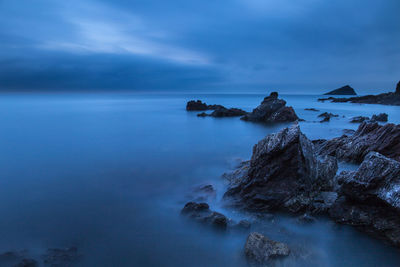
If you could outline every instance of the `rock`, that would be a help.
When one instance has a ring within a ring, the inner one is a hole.
[[[236,108],[230,108],[228,109],[224,107],[221,107],[216,109],[210,114],[207,116],[216,117],[233,117],[242,116],[246,114],[247,114],[247,112],[243,110]]]
[[[323,114],[322,112],[319,116],[318,114],[318,117],[323,118],[320,122],[322,123],[325,122],[329,122],[332,117],[338,117],[339,115],[331,113],[325,112]]]
[[[198,202],[202,202],[210,200],[215,200],[216,196],[216,191],[212,185],[202,185],[195,188],[194,189],[191,195],[188,196],[194,201]]]
[[[271,240],[259,233],[253,231],[248,237],[245,246],[245,255],[249,262],[259,264],[270,264],[272,260],[280,257],[284,257],[290,255],[290,249],[286,244],[278,242]]]
[[[355,117],[354,117],[349,121],[352,123],[361,123],[365,121],[369,121],[370,119],[369,117],[359,116]]]
[[[28,262],[32,264],[32,260],[25,259],[27,253],[26,249],[22,251],[10,251],[0,254],[0,266],[22,266],[31,267],[38,266],[36,265],[28,265]],[[21,265],[24,264],[26,265]]]
[[[188,102],[187,101],[186,110],[189,111],[197,111],[206,110],[208,109],[208,105],[207,104],[202,102],[201,100],[197,100],[197,101],[192,100]]]
[[[197,114],[198,117],[205,117],[210,115],[204,112]]]
[[[320,110],[313,108],[305,108],[306,111],[312,111],[319,112]]]
[[[383,122],[387,122],[388,120],[388,114],[384,113],[381,113],[377,115],[373,115],[371,119],[371,121]]]
[[[250,161],[243,161],[234,171],[227,173],[225,173],[221,176],[229,182],[229,186],[234,186],[238,184],[247,176],[249,168],[250,168]]]
[[[330,100],[331,102],[336,103],[342,103],[346,102],[357,103],[374,104],[393,105],[400,105],[400,93],[399,84],[398,84],[395,92],[384,93],[376,95],[369,95],[357,97],[343,98],[337,98],[331,97],[327,98],[323,98],[317,99],[320,101]]]
[[[278,133],[269,135],[255,145],[253,149],[253,153],[248,167],[237,172],[243,177],[235,177],[235,182],[231,184],[223,199],[235,206],[254,211],[277,210],[283,210],[293,212],[300,212],[310,207],[315,194],[321,191],[330,191],[333,186],[332,182],[337,170],[337,164],[336,159],[329,157],[318,158],[314,150],[313,144],[307,138],[300,130],[297,124],[293,126],[285,129]]]
[[[342,87],[337,89],[324,94],[325,95],[357,95],[354,89],[348,85]]]
[[[265,98],[260,105],[251,112],[241,118],[243,120],[247,121],[267,123],[280,122],[290,122],[295,121],[299,119],[294,111],[292,107],[286,107],[286,101],[282,100],[283,99],[278,99],[278,92],[272,92],[269,96]]]
[[[396,94],[400,95],[400,80],[397,84],[395,94]]]
[[[69,248],[62,248],[64,249],[56,248],[48,249],[46,253],[42,256],[44,263],[51,266],[70,266],[74,263],[78,262],[81,258],[82,257],[78,252],[77,248],[75,247],[71,247]]]
[[[343,129],[343,133],[347,135],[353,135],[355,132],[355,130],[351,129]]]
[[[334,156],[341,160],[347,161],[348,162],[361,163],[367,154],[372,151],[378,152],[390,158],[400,161],[400,125],[397,125],[389,123],[384,125],[380,125],[377,123],[367,123],[365,122],[360,125],[355,133],[350,136],[344,135],[340,137],[329,140],[317,140],[313,141],[319,155],[324,155]]]
[[[318,195],[314,197],[313,201],[312,206],[309,210],[314,214],[324,214],[328,212],[329,210],[334,204],[338,197],[338,193],[333,191],[323,191],[318,194]]]
[[[33,259],[22,259],[20,262],[13,266],[16,267],[37,267],[38,265],[37,261]]]
[[[330,121],[330,117],[327,117],[323,118],[320,122],[320,123],[329,122]]]
[[[341,192],[342,196],[338,199],[330,210],[330,216],[334,218],[337,222],[353,225],[387,240],[394,245],[400,247],[400,162],[388,158],[376,152],[370,152],[365,158],[356,172],[345,172],[340,174]]]
[[[186,216],[198,222],[211,225],[219,229],[225,229],[227,228],[228,220],[223,214],[213,211],[211,211],[208,204],[207,203],[203,203],[189,202],[184,207],[181,212],[181,214]]]

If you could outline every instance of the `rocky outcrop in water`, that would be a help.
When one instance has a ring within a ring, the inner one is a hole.
[[[372,151],[378,152],[390,158],[400,161],[400,125],[390,124],[380,125],[377,123],[369,123],[363,122],[358,128],[356,132],[352,135],[344,135],[340,137],[329,140],[317,140],[313,141],[319,155],[326,156],[328,155],[336,157],[341,160],[349,162],[361,163],[367,154]]]
[[[324,94],[325,95],[357,95],[354,89],[348,85],[342,87],[329,92]]]
[[[388,120],[388,114],[384,113],[380,113],[380,114],[371,116],[371,120],[369,117],[359,116],[354,117],[349,121],[352,123],[372,122],[387,122]]]
[[[188,202],[184,207],[181,212],[181,214],[197,222],[205,224],[211,225],[219,229],[226,229],[228,224],[228,219],[223,214],[210,210],[209,204],[205,203]]]
[[[330,210],[330,216],[338,222],[352,225],[384,239],[396,246],[400,246],[400,162],[388,158],[376,152],[370,152],[365,158],[356,172],[343,172],[338,176],[338,180],[341,185],[340,192],[341,196],[335,203]]]
[[[208,117],[206,116],[215,117],[236,117],[245,115],[247,112],[243,110],[236,108],[229,108],[229,109],[222,106],[217,108],[212,112],[213,113],[208,114],[204,112],[201,113],[196,116],[203,117]]]
[[[246,209],[259,211],[264,210],[283,210],[293,212],[298,212],[303,211],[312,207],[313,198],[318,196],[320,192],[327,191],[332,191],[334,186],[334,179],[337,169],[337,163],[335,158],[329,157],[318,158],[313,145],[302,132],[297,124],[291,127],[283,129],[281,132],[269,135],[254,146],[251,160],[230,176],[231,182],[230,187],[223,197],[233,205]]]
[[[304,110],[308,111],[312,111],[319,112],[320,110],[313,108],[305,108]]]
[[[295,121],[299,119],[292,107],[286,107],[286,101],[282,100],[283,99],[278,99],[278,92],[272,92],[269,96],[264,99],[260,105],[251,112],[241,118],[243,120],[247,121],[267,123],[280,122],[290,122]]]
[[[320,118],[322,118],[321,122],[320,120],[321,123],[325,122],[329,122],[332,117],[338,117],[339,115],[331,113],[325,112],[317,116]]]
[[[399,87],[400,81],[397,85],[396,90],[395,92],[392,92],[375,95],[368,95],[359,97],[341,98],[336,98],[332,97],[326,98],[320,98],[319,101],[324,101],[329,100],[334,103],[341,103],[345,102],[358,103],[373,104],[394,105],[400,105],[400,95],[399,91],[400,91]]]
[[[221,105],[208,105],[200,100],[192,100],[187,102],[186,109],[188,111],[198,111],[213,110],[221,108],[225,108]]]
[[[361,123],[365,121],[369,121],[370,119],[369,117],[361,116],[358,116],[351,118],[350,122],[353,123]]]
[[[273,260],[280,257],[287,257],[290,253],[290,249],[286,244],[279,242],[271,240],[263,235],[256,232],[252,232],[248,237],[245,246],[245,255],[250,263],[259,264],[264,266],[266,265],[270,266]]]

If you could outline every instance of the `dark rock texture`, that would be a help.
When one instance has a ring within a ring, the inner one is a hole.
[[[265,98],[260,105],[251,112],[241,118],[243,120],[247,121],[268,123],[279,122],[290,122],[295,121],[299,119],[292,107],[286,107],[286,101],[282,100],[283,99],[278,99],[278,93],[272,92],[269,96]]]
[[[187,101],[186,110],[189,111],[197,111],[208,110],[208,106],[207,104],[202,102],[201,100],[197,100],[197,101],[192,100],[188,102]]]
[[[331,191],[334,185],[334,179],[337,169],[337,160],[331,157],[318,158],[314,150],[314,146],[300,130],[297,124],[291,127],[283,129],[281,132],[269,135],[253,147],[253,154],[248,166],[245,164],[230,176],[232,182],[228,190],[224,195],[224,199],[236,206],[251,210],[283,210],[293,212],[300,212],[310,207],[314,197],[321,191]]]
[[[359,116],[355,116],[357,117],[353,117],[350,121],[352,123],[361,123],[365,121],[369,121],[370,119],[369,117]]]
[[[367,154],[372,151],[378,152],[390,158],[400,161],[400,125],[397,125],[389,123],[384,125],[380,125],[377,123],[367,123],[365,122],[360,125],[355,133],[350,136],[344,135],[340,137],[329,140],[317,140],[313,141],[319,155],[325,156],[328,155],[337,157],[338,159],[350,162],[361,163]]]
[[[247,112],[243,110],[236,108],[228,108],[230,109],[221,106],[221,107],[216,108],[212,113],[208,114],[204,113],[204,112],[197,115],[197,116],[202,117],[210,116],[211,117],[236,117],[245,115]]]
[[[320,110],[313,108],[305,108],[306,111],[312,111],[319,112]]]
[[[338,222],[353,225],[391,242],[394,246],[400,246],[400,162],[388,158],[376,152],[370,152],[365,158],[357,171],[353,172],[344,172],[339,175],[338,180],[341,185],[341,196],[334,204],[329,213]]]
[[[342,87],[329,92],[324,94],[325,95],[357,95],[354,89],[348,85]]]
[[[78,253],[78,249],[75,247],[71,247],[69,248],[56,248],[48,249],[46,253],[42,257],[45,264],[45,265],[56,266],[70,266],[77,262],[81,259],[82,256]]]
[[[345,102],[358,103],[373,104],[394,105],[400,105],[400,81],[397,85],[396,90],[393,94],[393,92],[385,93],[377,95],[368,95],[359,97],[341,98],[333,98],[335,97],[323,98],[319,99],[319,101],[331,100],[333,102],[340,103]]]
[[[381,113],[377,115],[373,115],[371,119],[371,121],[386,122],[388,121],[388,114],[384,113]]]
[[[329,122],[332,117],[338,117],[339,115],[331,113],[325,112],[319,115],[317,116],[323,119],[320,121],[321,123],[325,122]]]
[[[181,212],[181,214],[186,216],[200,223],[208,224],[213,226],[219,229],[225,229],[227,228],[228,220],[223,214],[213,211],[211,211],[208,204],[204,203],[188,202],[184,207]]]
[[[286,244],[271,240],[259,233],[253,231],[248,237],[245,246],[245,255],[250,263],[260,264],[264,265],[265,264],[271,264],[271,261],[277,258],[282,257],[288,256],[290,253],[290,249]]]

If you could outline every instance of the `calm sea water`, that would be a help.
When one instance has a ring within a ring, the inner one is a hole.
[[[237,118],[198,118],[195,113],[185,111],[185,102],[193,98],[205,100],[209,104],[219,104],[251,110],[263,99],[264,95],[159,95],[98,93],[94,94],[1,94],[0,100],[0,251],[28,249],[35,258],[48,248],[77,246],[83,256],[80,266],[246,266],[243,249],[247,233],[228,232],[224,234],[188,222],[179,216],[180,210],[188,200],[187,195],[194,186],[201,184],[213,184],[217,190],[217,199],[210,203],[211,207],[235,219],[247,218],[243,214],[224,209],[219,202],[225,187],[220,175],[231,169],[241,159],[249,159],[254,144],[268,134],[280,130],[289,124],[265,126],[241,121]],[[300,259],[290,258],[280,264],[288,266],[400,266],[400,255],[398,251],[349,227],[336,225],[327,219],[321,219],[313,225],[298,225],[292,217],[276,216],[274,220],[254,226],[254,229],[300,250]],[[287,95],[283,97],[306,122],[301,123],[302,129],[310,139],[339,137],[345,128],[355,129],[357,125],[348,123],[350,117],[388,112],[390,122],[400,123],[400,107],[338,103],[317,103],[318,96],[303,96]],[[341,115],[327,124],[318,123],[317,112],[303,110],[311,107]]]

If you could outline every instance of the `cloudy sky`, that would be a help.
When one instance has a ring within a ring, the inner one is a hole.
[[[66,1],[46,0],[0,0],[0,90],[120,90],[155,91],[260,92],[266,89],[272,89],[288,93],[318,93],[349,84],[361,93],[368,93],[393,90],[400,76],[400,0],[214,0],[70,0]]]

